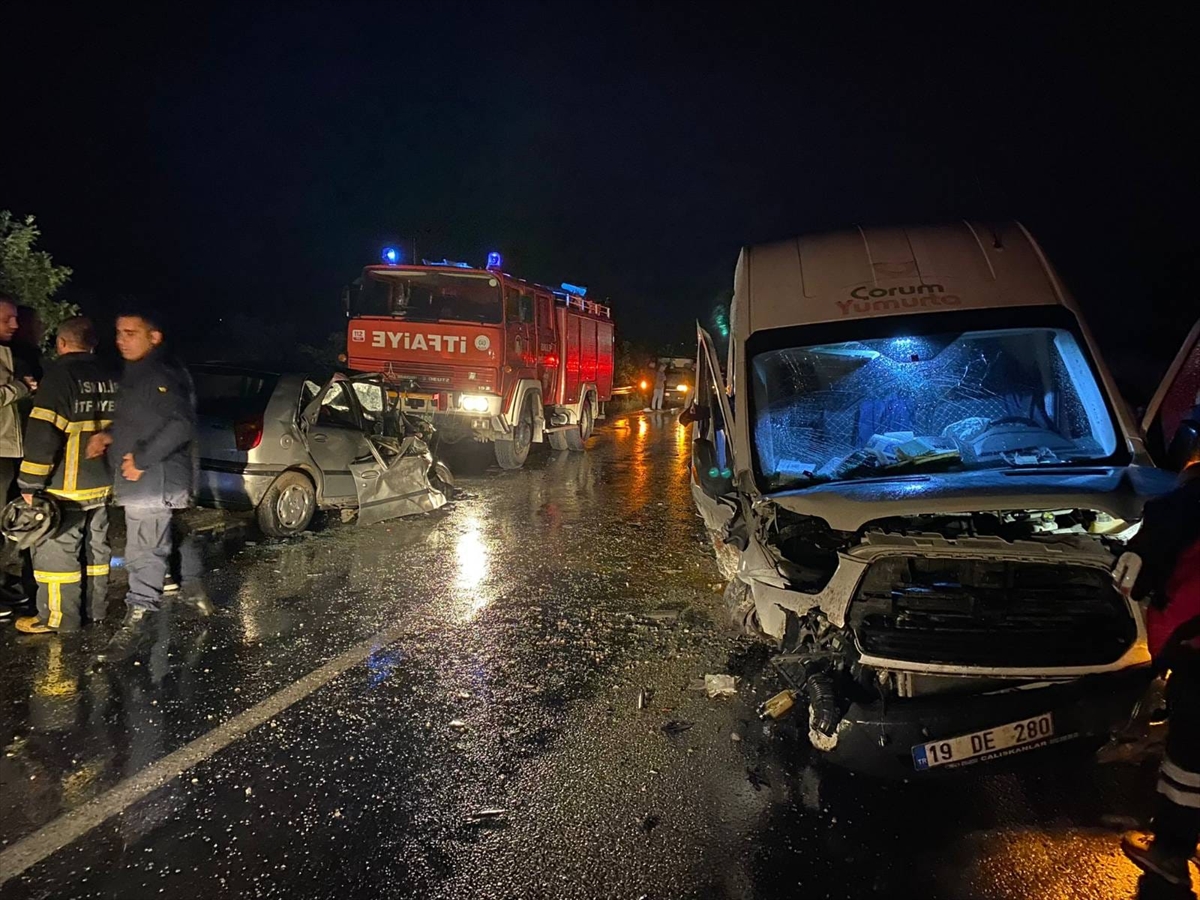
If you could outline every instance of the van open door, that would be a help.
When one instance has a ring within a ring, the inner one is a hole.
[[[711,336],[697,324],[698,344],[695,385],[691,404],[681,413],[681,422],[692,424],[690,477],[692,494],[706,528],[713,540],[722,574],[730,578],[736,566],[736,553],[728,546],[741,515],[741,506],[734,483],[734,474],[737,468],[733,455],[731,434],[733,419],[724,382]]]
[[[1147,407],[1142,422],[1142,427],[1151,456],[1160,467],[1178,471],[1200,450],[1200,320],[1188,335]]]

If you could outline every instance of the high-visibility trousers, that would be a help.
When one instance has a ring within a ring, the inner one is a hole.
[[[104,618],[107,608],[106,598],[111,562],[111,550],[108,534],[108,513],[106,505],[86,509],[61,499],[62,522],[56,535],[41,542],[33,548],[34,576],[38,586],[37,601],[39,620],[60,632],[76,631],[81,627],[85,605],[89,621],[98,621]]]
[[[1200,653],[1181,654],[1177,666],[1173,667],[1167,687],[1168,733],[1165,755],[1160,768],[1157,790],[1160,796],[1160,807],[1154,823],[1156,841],[1173,853],[1186,858],[1194,852],[1200,836]]]

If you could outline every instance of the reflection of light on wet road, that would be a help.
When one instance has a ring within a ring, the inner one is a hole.
[[[644,441],[645,437],[649,430],[649,423],[647,418],[644,416],[639,418],[637,432],[638,436],[641,441]]]
[[[489,555],[482,538],[480,520],[472,516],[465,521],[465,530],[459,537],[456,544],[456,560],[457,570],[456,587],[462,592],[473,592],[466,615],[467,620],[473,617],[490,602],[490,595],[478,593],[478,589],[487,576],[489,569]]]

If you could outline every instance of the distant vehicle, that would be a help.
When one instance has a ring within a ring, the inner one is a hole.
[[[387,249],[384,264],[366,267],[357,283],[347,290],[347,364],[353,371],[381,373],[400,392],[403,411],[432,420],[442,441],[453,442],[466,438],[492,442],[498,465],[513,470],[522,467],[533,443],[547,441],[556,449],[582,451],[612,392],[614,331],[610,308],[585,299],[586,289],[566,284],[555,290],[501,272],[499,256],[493,253],[486,269],[450,262],[398,265],[396,251]]]
[[[686,406],[690,401],[695,379],[695,360],[688,358],[670,358],[664,357],[657,360],[658,365],[667,365],[663,407],[668,408]],[[647,406],[651,405],[657,371],[651,370],[643,376],[639,385],[645,395]]]
[[[1101,742],[1129,721],[1151,678],[1141,609],[1114,590],[1109,572],[1149,498],[1170,488],[1178,461],[1197,449],[1194,403],[1200,386],[1200,328],[1192,332],[1139,427],[1122,400],[1072,297],[1024,227],[963,222],[945,227],[854,230],[744,248],[737,265],[726,381],[711,337],[701,328],[696,399],[683,418],[693,421],[692,491],[730,585],[726,597],[736,623],[783,646],[778,665],[808,708],[810,742],[832,761],[860,770],[909,774],[992,761],[1076,738]]]
[[[255,510],[262,531],[273,538],[294,535],[307,529],[317,509],[359,508],[359,523],[430,511],[446,504],[443,488],[452,480],[448,470],[432,458],[425,434],[414,428],[397,408],[397,395],[388,393],[379,376],[325,376],[318,379],[295,373],[279,373],[232,366],[208,364],[192,367],[199,418],[199,503],[222,508]]]

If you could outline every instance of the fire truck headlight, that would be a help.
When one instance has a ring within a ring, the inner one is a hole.
[[[488,396],[464,394],[459,397],[459,408],[464,411],[469,412],[485,413],[489,411],[490,402]]]

